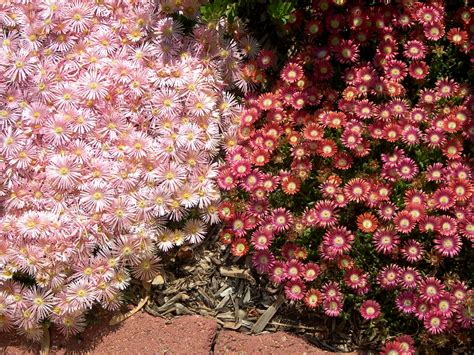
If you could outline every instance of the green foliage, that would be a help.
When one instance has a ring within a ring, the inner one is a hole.
[[[275,0],[270,0],[267,10],[272,19],[279,21],[283,23],[287,23],[290,17],[290,14],[295,10],[294,6],[291,1]]]
[[[275,0],[263,0],[258,1],[252,0],[212,0],[202,6],[200,12],[202,18],[206,21],[210,21],[215,20],[224,16],[231,22],[235,21],[237,17],[247,20],[250,19],[255,15],[259,15],[260,22],[263,26],[265,21],[270,20],[278,24],[286,24],[290,18],[291,13],[295,11],[295,1]]]
[[[214,0],[209,2],[205,5],[201,6],[200,12],[202,19],[207,22],[216,20],[224,16],[231,22],[233,22],[235,18],[237,13],[236,13],[239,2],[234,1],[230,0]]]

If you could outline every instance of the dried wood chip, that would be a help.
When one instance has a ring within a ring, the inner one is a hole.
[[[234,308],[234,316],[237,321],[238,319],[239,305],[238,298],[236,297],[231,296],[231,298]]]
[[[219,284],[217,278],[214,276],[212,276],[211,279],[211,289],[213,289],[215,291],[219,286]]]
[[[256,283],[256,282],[252,275],[250,274],[249,270],[245,270],[239,269],[235,267],[221,267],[220,269],[219,267],[219,271],[222,276],[234,278],[238,278],[243,279],[248,281],[253,285],[257,284]]]
[[[229,287],[227,288],[218,295],[221,297],[226,297],[228,295],[233,295],[234,293],[234,291],[233,287]]]
[[[277,311],[279,307],[283,304],[284,300],[284,295],[280,294],[274,304],[269,307],[260,317],[255,324],[252,329],[252,333],[258,333],[262,332],[273,317]]]
[[[209,318],[214,319],[217,313],[216,311],[210,311],[205,309],[199,308],[196,313]]]
[[[243,320],[240,322],[242,326],[248,329],[252,329],[255,323],[248,320]]]
[[[229,294],[227,295],[217,304],[216,309],[217,310],[221,309],[222,308],[227,304],[230,299],[230,295]]]
[[[182,304],[181,303],[177,303],[176,302],[175,307],[176,314],[181,315],[191,315],[195,313],[193,312],[186,307]]]
[[[113,317],[111,319],[108,324],[112,326],[118,324],[136,313],[145,306],[149,299],[149,293],[147,293],[145,297],[141,299],[137,306],[128,312],[124,314],[120,314]]]
[[[151,284],[154,286],[163,285],[165,283],[165,279],[164,279],[163,275],[160,274],[158,275],[152,280]]]
[[[149,305],[151,304],[148,304],[144,307],[144,311],[156,317],[160,317],[162,315],[160,314],[159,313],[155,311],[156,310]]]
[[[245,310],[241,309],[239,309],[239,311],[237,313],[236,317],[239,322],[243,320],[247,316],[247,312]]]
[[[243,303],[244,305],[250,302],[251,298],[251,292],[250,287],[247,287],[246,290],[245,294],[243,298]]]
[[[224,328],[234,330],[238,330],[242,325],[241,323],[225,322],[224,321],[223,326]]]
[[[220,296],[220,297],[224,297],[225,295],[221,294],[227,289],[232,287],[228,287],[228,286],[225,282],[214,294],[215,297]]]
[[[209,296],[202,288],[198,287],[197,291],[203,298],[203,300],[207,306],[214,308],[215,305],[213,301]]]
[[[234,312],[228,311],[229,312],[221,313],[217,314],[216,317],[225,321],[226,320],[230,321],[234,321],[235,322]]]
[[[219,266],[222,265],[222,262],[218,259],[213,256],[210,257],[212,261],[214,264]]]
[[[322,332],[325,330],[321,328],[311,327],[310,327],[298,324],[291,324],[283,323],[275,321],[272,321],[267,324],[273,325],[287,327],[292,328],[296,328],[300,329],[309,330],[313,332]]]
[[[190,297],[187,295],[183,293],[178,293],[178,294],[174,296],[170,299],[165,302],[166,303],[156,309],[157,312],[161,313],[166,311],[170,309],[176,303],[180,301],[187,301]]]

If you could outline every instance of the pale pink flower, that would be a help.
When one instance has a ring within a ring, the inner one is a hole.
[[[68,82],[66,83],[61,83],[54,88],[54,93],[53,100],[59,109],[64,109],[73,108],[77,107],[77,94],[76,83]]]
[[[61,190],[65,190],[70,189],[74,187],[78,187],[81,180],[82,175],[79,168],[75,162],[74,164],[74,158],[71,156],[67,156],[55,155],[50,159],[50,163],[46,170],[46,176],[53,185],[54,186]]]
[[[165,88],[157,92],[156,96],[153,97],[152,101],[157,107],[157,112],[160,116],[165,117],[174,117],[178,115],[183,108],[182,102],[182,98],[176,90]]]
[[[205,237],[207,232],[205,226],[205,225],[202,221],[195,219],[189,219],[186,223],[183,230],[185,234],[185,239],[191,243],[192,244],[196,244],[201,242]]]
[[[112,229],[120,231],[131,225],[133,223],[134,217],[136,210],[134,209],[130,200],[121,196],[118,196],[105,211],[104,220]]]
[[[22,49],[13,55],[12,56],[9,62],[9,64],[4,74],[8,81],[15,83],[20,83],[26,81],[28,77],[30,77],[33,75],[36,68],[37,58],[30,54],[28,51]]]
[[[107,95],[108,91],[109,81],[102,75],[95,70],[85,72],[83,76],[80,77],[77,83],[77,91],[78,95],[86,99],[90,100],[94,100],[103,99]]]
[[[199,93],[191,94],[187,99],[185,107],[190,115],[199,117],[201,116],[208,115],[214,108],[216,104],[214,98],[211,97],[201,92],[197,92]]]
[[[161,269],[161,265],[160,263],[161,259],[155,256],[147,257],[142,259],[136,264],[132,266],[132,274],[139,279],[145,281],[149,281],[153,279],[157,275]]]
[[[0,152],[6,156],[10,157],[14,154],[18,154],[23,148],[27,141],[27,138],[22,131],[18,129],[14,130],[12,127],[8,127],[0,136]]]
[[[93,17],[93,13],[91,5],[86,2],[78,0],[74,0],[69,3],[63,13],[65,20],[65,24],[71,31],[80,33],[85,31],[92,25]]]
[[[87,323],[84,315],[82,311],[75,311],[73,312],[68,312],[59,315],[53,318],[53,321],[57,327],[60,333],[67,337],[79,333],[85,329]]]
[[[178,190],[179,188],[183,186],[185,179],[186,173],[183,167],[175,163],[171,162],[170,163],[162,166],[157,169],[157,174],[158,178],[157,181],[160,185],[165,191],[174,192]]]
[[[109,186],[104,182],[100,182],[96,183],[90,183],[86,184],[80,194],[80,202],[82,206],[86,211],[97,212],[103,211],[111,205],[112,201],[112,192]]]
[[[39,320],[43,319],[49,316],[52,310],[53,306],[53,296],[52,292],[46,289],[39,289],[36,287],[32,287],[27,290],[24,294],[25,299],[29,305],[28,310]]]
[[[179,129],[178,135],[177,142],[178,147],[182,147],[186,150],[199,151],[203,148],[204,144],[204,136],[201,128],[197,124],[193,123],[182,125]]]
[[[70,304],[70,310],[80,310],[90,308],[96,299],[96,292],[93,287],[91,283],[84,280],[81,281],[70,283],[66,289],[66,295],[67,299]]]

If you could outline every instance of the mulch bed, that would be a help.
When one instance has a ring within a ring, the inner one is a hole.
[[[349,352],[354,350],[352,335],[346,333],[348,326],[347,322],[325,319],[297,305],[287,304],[280,288],[275,286],[252,271],[250,258],[236,258],[230,254],[230,250],[218,242],[217,233],[209,233],[215,237],[209,237],[200,245],[194,248],[184,246],[163,262],[165,267],[160,284],[153,286],[150,299],[143,309],[150,314],[161,317],[172,317],[176,315],[199,315],[214,319],[224,329],[236,330],[245,334],[257,334],[263,331],[273,332],[282,331],[291,332],[303,337],[312,344],[322,349],[330,351]],[[142,285],[134,285],[127,293],[132,303],[138,303]]]

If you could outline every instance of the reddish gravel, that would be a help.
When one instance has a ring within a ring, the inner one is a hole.
[[[115,327],[108,326],[108,317],[90,326],[79,336],[66,340],[54,333],[52,339],[51,354],[89,353],[96,354],[209,354],[214,346],[215,354],[303,354],[329,354],[311,345],[302,339],[290,334],[282,332],[252,336],[226,330],[218,331],[218,327],[215,321],[199,316],[183,316],[168,320],[152,316],[146,313],[138,313]],[[28,342],[19,336],[0,333],[0,354],[39,354],[39,345]]]
[[[272,354],[276,355],[299,354],[330,354],[311,345],[304,340],[296,336],[284,332],[280,332],[256,335],[247,335],[232,331],[224,330],[220,332],[215,345],[215,354]]]
[[[60,354],[72,351],[88,351],[98,354],[114,353],[127,354],[175,353],[184,354],[208,354],[217,331],[217,324],[212,320],[197,316],[186,316],[175,318],[170,321],[144,313],[138,313],[115,327],[106,327],[106,322],[86,330],[82,335],[83,341],[71,340],[67,342],[60,342],[57,338],[53,340],[53,350]]]

